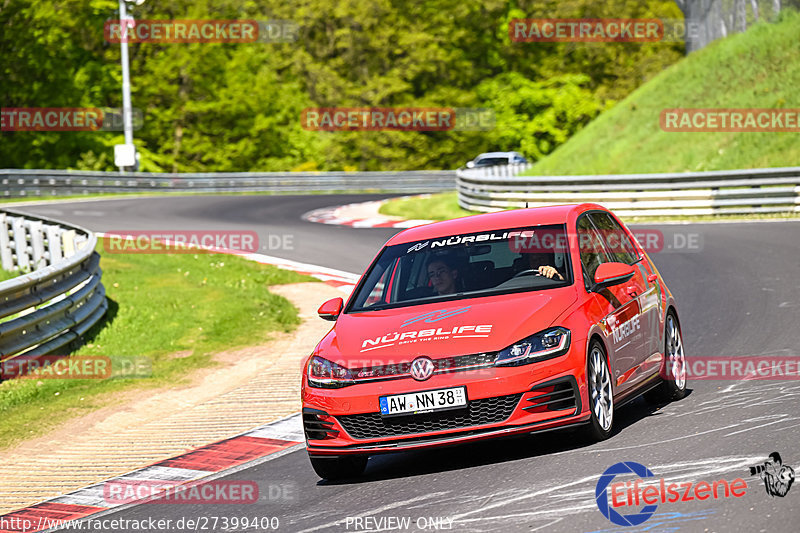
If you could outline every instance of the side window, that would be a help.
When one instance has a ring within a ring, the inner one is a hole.
[[[605,251],[603,241],[599,233],[587,215],[584,215],[579,218],[577,226],[581,264],[583,265],[584,277],[584,281],[587,288],[591,285],[596,269],[600,264],[611,261]]]
[[[393,263],[392,268],[388,268],[381,274],[380,278],[374,286],[373,289],[367,297],[364,306],[369,306],[384,302],[384,298],[389,296],[386,293],[387,283],[389,279],[389,275],[395,267]]]
[[[591,219],[594,225],[599,231],[608,252],[613,261],[620,262],[631,265],[635,263],[638,259],[638,254],[634,246],[630,241],[629,235],[612,216],[604,212],[594,212],[587,215]]]

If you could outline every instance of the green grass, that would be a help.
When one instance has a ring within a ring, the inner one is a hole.
[[[408,219],[448,220],[480,213],[464,210],[457,204],[457,193],[450,192],[423,196],[389,200],[380,207],[379,212],[386,215],[401,216]],[[620,217],[627,223],[689,222],[698,222],[728,220],[766,220],[797,219],[800,214],[794,213],[778,213],[774,214],[764,214],[730,215],[726,214],[714,215],[694,215],[647,217]]]
[[[258,344],[267,340],[272,332],[292,330],[299,322],[296,310],[286,299],[269,292],[268,287],[273,285],[314,280],[306,276],[249,261],[235,256],[203,254],[143,255],[102,253],[103,283],[109,299],[109,310],[104,321],[87,333],[87,344],[75,351],[77,355],[144,356],[152,362],[152,377],[137,379],[80,380],[14,379],[0,383],[0,449],[9,447],[27,438],[43,434],[71,418],[108,404],[118,393],[136,388],[149,388],[181,383],[193,370],[214,364],[210,354],[231,348]]]
[[[406,219],[443,220],[462,217],[476,213],[461,209],[458,205],[456,192],[443,193],[428,195],[397,198],[388,201],[379,207],[379,212],[386,215],[400,216]]]
[[[8,271],[0,269],[0,282],[5,281],[9,279],[11,279],[20,275],[20,272],[16,271]]]
[[[735,133],[665,132],[660,129],[659,118],[662,109],[674,108],[800,108],[800,38],[800,13],[787,11],[782,13],[781,21],[775,24],[761,23],[747,31],[715,42],[666,69],[613,108],[604,113],[548,156],[538,162],[527,174],[534,175],[618,174],[722,170],[727,169],[796,166],[800,160],[799,133]]]

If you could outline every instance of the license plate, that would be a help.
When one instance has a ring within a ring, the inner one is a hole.
[[[403,414],[420,414],[464,407],[467,405],[466,386],[458,387],[379,397],[381,416],[391,416]]]

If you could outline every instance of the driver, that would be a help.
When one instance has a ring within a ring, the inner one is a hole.
[[[550,264],[554,262],[553,254],[545,252],[535,252],[533,253],[528,253],[528,258],[531,269],[538,273],[540,275],[552,279],[564,280],[564,277],[559,273],[555,267]]]
[[[435,257],[427,264],[427,273],[430,280],[437,295],[442,295],[455,294],[457,291],[457,286],[459,279],[459,272],[455,267],[452,261],[449,257]]]

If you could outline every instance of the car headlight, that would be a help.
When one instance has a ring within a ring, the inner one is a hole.
[[[499,366],[518,366],[556,357],[566,354],[570,345],[570,331],[562,327],[554,327],[530,336],[500,351],[494,365]]]
[[[309,385],[319,388],[339,388],[355,384],[353,376],[350,370],[328,360],[318,356],[313,356],[309,361],[307,367],[307,373]]]

